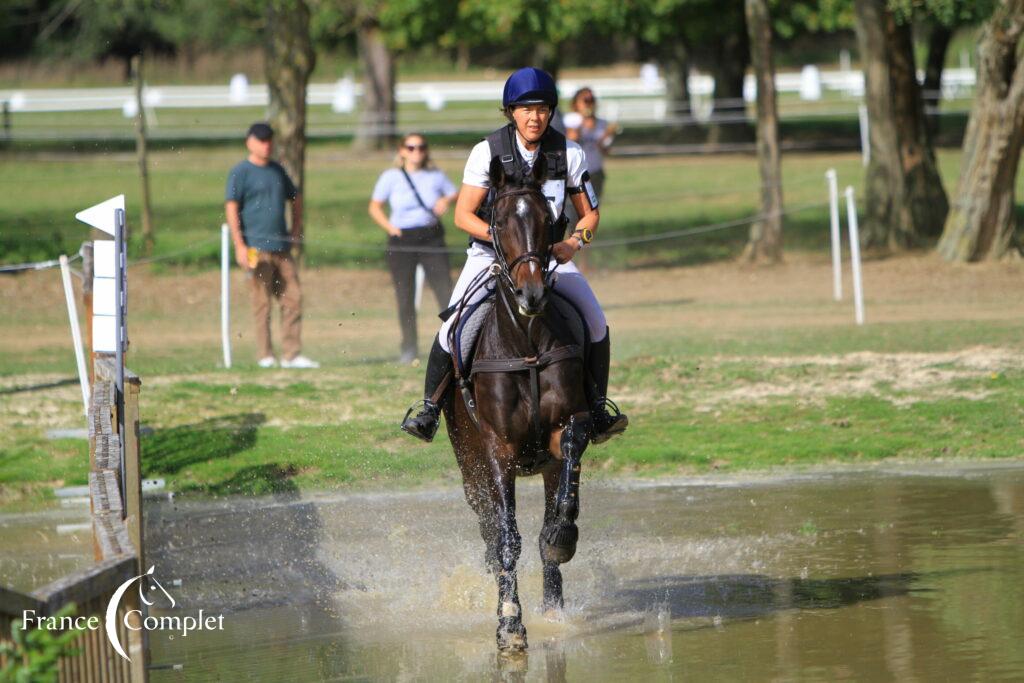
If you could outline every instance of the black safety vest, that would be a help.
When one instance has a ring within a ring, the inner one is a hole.
[[[553,219],[557,235],[559,226],[563,237],[566,222],[564,212],[567,175],[567,160],[566,139],[564,135],[549,125],[541,139],[539,152],[544,155],[547,164],[546,183],[557,184],[560,180],[561,197],[546,197],[551,201],[562,205],[562,213]],[[531,169],[519,152],[515,139],[516,134],[514,124],[510,123],[488,135],[485,139],[488,143],[491,154],[491,164],[496,159],[502,164],[504,172],[513,182],[522,183],[531,173]],[[480,218],[490,223],[493,203],[496,191],[492,186],[477,212]]]

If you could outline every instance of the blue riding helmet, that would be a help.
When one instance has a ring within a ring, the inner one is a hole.
[[[553,109],[558,105],[558,91],[554,80],[551,75],[543,70],[532,67],[525,67],[514,72],[507,80],[504,86],[502,102],[502,107],[506,108],[517,105],[546,104]]]

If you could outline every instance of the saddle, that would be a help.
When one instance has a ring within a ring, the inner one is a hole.
[[[468,307],[455,326],[450,345],[454,363],[458,364],[459,376],[470,377],[473,373],[473,355],[484,323],[495,304],[495,294],[492,289],[486,297]],[[553,290],[549,290],[548,310],[545,319],[554,335],[564,344],[585,348],[589,341],[586,327],[582,314],[570,301]]]

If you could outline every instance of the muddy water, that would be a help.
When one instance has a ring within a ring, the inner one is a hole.
[[[299,681],[365,679],[406,680],[736,680],[952,680],[1024,679],[1024,465],[943,466],[769,477],[585,485],[579,553],[564,569],[567,606],[562,623],[550,622],[537,612],[542,588],[535,540],[540,528],[541,488],[520,482],[519,513],[524,542],[520,586],[529,641],[528,656],[505,661],[496,656],[494,642],[496,595],[494,584],[482,568],[482,548],[472,516],[457,489],[428,493],[156,505],[147,511],[152,555],[160,576],[182,580],[175,595],[187,610],[225,611],[224,631],[153,639],[155,666],[181,665],[180,671],[155,670],[154,681],[195,680]]]
[[[56,500],[40,506],[30,512],[7,511],[0,513],[0,584],[27,593],[39,588],[73,571],[90,566],[93,560],[91,517],[87,498]]]
[[[206,503],[150,503],[147,511],[150,556],[159,576],[183,582],[172,590],[183,609],[225,612],[224,631],[152,639],[154,665],[182,668],[154,670],[153,681],[200,680],[308,681],[323,680],[789,680],[1021,680],[1024,673],[1024,467],[1017,465],[921,466],[916,468],[649,483],[585,483],[579,552],[564,570],[567,606],[562,622],[549,622],[536,612],[542,588],[535,539],[539,530],[540,488],[522,481],[518,508],[524,541],[520,583],[530,647],[527,657],[505,661],[494,655],[496,589],[482,567],[483,550],[473,518],[458,490]]]

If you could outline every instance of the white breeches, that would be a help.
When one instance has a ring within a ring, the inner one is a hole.
[[[603,340],[607,330],[607,321],[598,301],[585,277],[579,272],[574,263],[570,262],[556,267],[553,289],[574,304],[584,317],[585,323],[588,328],[591,341],[596,342]],[[460,301],[474,279],[494,262],[494,252],[475,243],[467,251],[467,260],[453,291],[449,306],[453,305]],[[445,351],[450,351],[448,343],[448,332],[455,317],[454,315],[442,324],[439,334],[439,340]],[[488,291],[486,287],[481,287],[474,295],[471,301],[476,301],[485,297]],[[548,267],[555,270],[556,264],[553,259]]]

